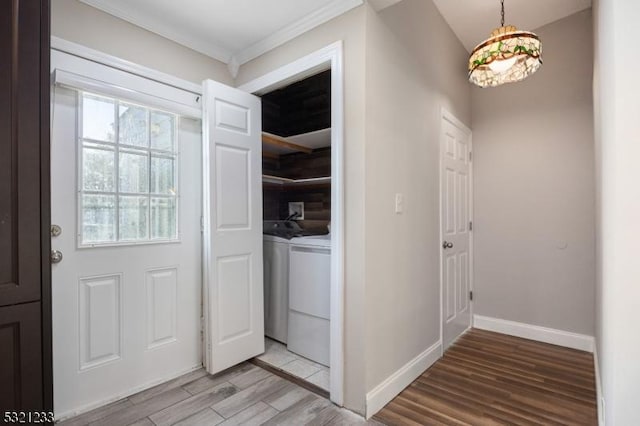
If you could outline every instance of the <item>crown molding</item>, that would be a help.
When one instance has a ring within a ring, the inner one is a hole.
[[[229,72],[234,80],[237,76],[239,71],[240,65],[237,61],[236,57],[234,56],[232,57],[231,57],[227,65]]]
[[[233,55],[233,60],[240,66],[262,55],[267,52],[276,48],[301,35],[347,12],[352,9],[364,4],[364,0],[334,0],[334,1],[297,21],[289,25],[247,48]]]
[[[231,60],[232,53],[226,49],[215,45],[205,40],[187,36],[175,30],[172,26],[166,25],[151,18],[137,14],[135,15],[127,13],[116,7],[107,0],[78,0],[83,3],[109,14],[168,39],[226,64]]]
[[[154,19],[144,16],[127,13],[114,6],[107,0],[78,0],[83,3],[126,21],[203,54],[227,64],[230,73],[235,78],[241,65],[248,62],[329,21],[363,4],[365,0],[335,0],[295,22],[279,30],[256,43],[241,51],[234,53],[202,39],[186,36],[168,25],[163,24]]]
[[[395,4],[400,2],[402,0],[368,0],[368,1],[374,9],[375,11],[379,12]]]

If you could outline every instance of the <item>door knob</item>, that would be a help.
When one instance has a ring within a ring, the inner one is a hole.
[[[55,250],[51,250],[51,252],[50,259],[52,264],[56,264],[61,262],[63,258],[63,255],[61,251]]]
[[[448,249],[453,248],[453,243],[445,241],[444,241],[442,246],[444,250],[445,249]]]

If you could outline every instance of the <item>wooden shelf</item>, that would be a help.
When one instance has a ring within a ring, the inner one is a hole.
[[[267,132],[262,132],[262,141],[263,145],[268,145],[272,147],[277,151],[284,150],[296,152],[301,152],[309,154],[314,151],[310,148],[296,144],[283,137],[278,136]]]
[[[302,179],[292,179],[274,176],[268,175],[263,175],[263,182],[268,183],[283,185],[292,185],[313,184],[330,183],[331,181],[331,176],[325,177],[314,178]]]

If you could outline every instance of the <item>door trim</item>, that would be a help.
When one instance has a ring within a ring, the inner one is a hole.
[[[51,36],[51,49],[66,53],[123,71],[138,76],[193,93],[197,95],[202,95],[202,86],[160,71],[134,63],[106,53],[67,40],[56,36]]]
[[[266,74],[238,87],[241,90],[255,94],[261,94],[289,84],[302,78],[330,69],[331,73],[331,137],[332,141],[331,164],[331,229],[332,236],[331,247],[331,290],[330,301],[331,305],[330,346],[330,400],[339,406],[343,406],[344,384],[344,348],[343,344],[344,332],[344,167],[343,163],[344,153],[344,97],[343,42],[338,41],[321,49]]]
[[[470,152],[473,153],[473,139],[471,129],[445,108],[442,107],[439,133],[438,140],[439,166],[438,181],[439,201],[439,246],[440,248],[444,240],[442,232],[443,217],[442,212],[443,205],[442,182],[443,167],[442,160],[442,120],[447,121],[468,135],[469,141]],[[440,276],[440,331],[441,355],[443,355],[445,350],[443,329],[444,329],[443,313],[444,305],[444,272],[442,267],[443,261],[443,251],[440,250],[439,262]],[[473,230],[469,232],[469,286],[471,293],[474,288],[474,234]],[[473,170],[474,160],[472,155],[472,159],[469,163],[469,219],[472,223],[474,219],[474,207],[473,203],[474,197],[474,177]],[[470,300],[470,319],[469,328],[473,327],[474,305],[474,301]]]

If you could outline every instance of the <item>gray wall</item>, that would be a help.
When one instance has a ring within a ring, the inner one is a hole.
[[[345,313],[346,317],[345,406],[363,414],[365,394],[439,340],[439,317],[438,144],[441,107],[446,107],[469,125],[471,120],[470,89],[465,76],[467,53],[430,0],[405,0],[377,15],[367,3],[242,66],[237,79],[238,86],[338,40],[343,40],[345,49],[345,178],[346,188]],[[394,214],[394,197],[396,192],[405,193],[407,210],[400,216]]]
[[[53,35],[94,49],[198,84],[208,78],[232,85],[233,80],[225,64],[176,43],[158,35],[75,0],[52,0],[51,29]]]
[[[629,54],[628,42],[637,38],[637,23],[640,16],[640,2],[631,1],[595,0],[594,5],[595,61],[594,95],[595,106],[597,190],[597,233],[598,239],[597,256],[598,274],[597,297],[597,346],[602,395],[600,415],[606,418],[606,425],[640,425],[640,411],[637,406],[640,392],[640,336],[637,325],[640,294],[640,275],[638,271],[640,247],[640,169],[637,162],[640,157],[640,91],[637,85],[640,60],[637,55]]]
[[[371,390],[437,342],[440,337],[439,155],[441,107],[447,109],[468,125],[471,121],[471,89],[466,77],[467,53],[431,0],[404,0],[378,14],[370,9],[367,18],[366,79],[366,208],[366,283],[367,391]],[[395,193],[404,193],[405,211],[399,215],[395,213]]]
[[[543,42],[544,66],[526,81],[494,88],[473,90],[474,200],[475,314],[590,335],[594,335],[595,261],[595,206],[592,101],[592,32],[591,11],[587,10],[536,30]]]

